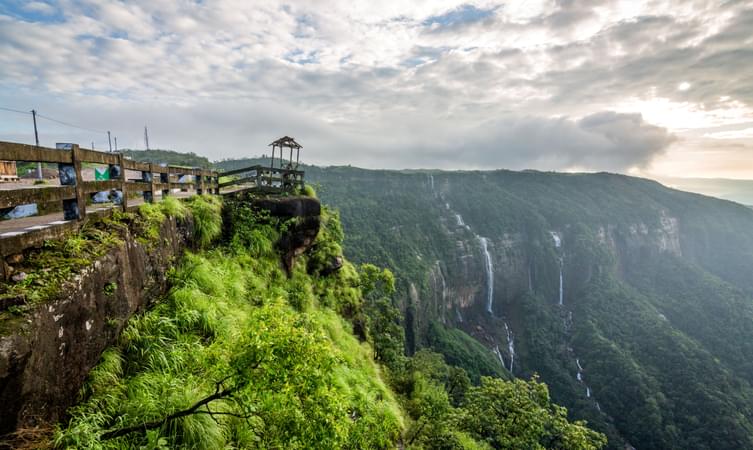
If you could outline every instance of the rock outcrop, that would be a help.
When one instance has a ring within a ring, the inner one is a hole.
[[[178,221],[169,217],[161,226],[158,239],[150,242],[140,240],[125,230],[123,237],[123,244],[113,248],[72,279],[64,283],[54,299],[34,307],[32,311],[4,330],[0,342],[0,435],[13,431],[18,427],[31,427],[43,422],[52,422],[63,418],[66,409],[75,402],[79,389],[105,349],[113,344],[129,318],[167,290],[167,272],[189,242],[192,226],[191,220]]]

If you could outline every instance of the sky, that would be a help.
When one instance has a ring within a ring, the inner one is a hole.
[[[135,1],[63,0],[59,2],[0,0],[0,109],[0,140],[34,143],[31,115],[6,110],[39,111],[40,145],[69,142],[106,149],[109,129],[121,148],[143,148],[144,125],[148,125],[150,147],[196,152],[213,160],[251,156],[268,152],[267,144],[282,135],[294,136],[303,146],[302,159],[309,163],[377,168],[524,169],[567,171],[608,171],[650,176],[753,178],[753,1],[647,1],[555,0],[551,1],[349,0],[275,2],[260,0]]]

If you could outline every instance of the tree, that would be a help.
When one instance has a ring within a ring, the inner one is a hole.
[[[539,382],[535,376],[530,382],[518,379],[512,382],[482,376],[481,385],[468,390],[463,408],[457,418],[458,427],[464,430],[477,439],[486,441],[495,448],[506,449],[564,449],[589,450],[602,448],[607,443],[604,435],[588,429],[583,422],[568,423],[566,416],[566,409],[551,403],[546,385]]]

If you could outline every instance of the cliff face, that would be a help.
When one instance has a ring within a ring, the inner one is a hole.
[[[78,392],[90,369],[95,365],[104,349],[113,344],[128,318],[166,291],[166,274],[189,241],[193,223],[189,220],[178,221],[170,217],[159,229],[159,238],[148,242],[139,240],[127,230],[122,236],[122,244],[115,247],[72,278],[61,285],[54,299],[36,306],[13,326],[7,325],[0,339],[0,402],[3,412],[0,416],[0,435],[13,431],[17,427],[35,426],[39,423],[60,420],[68,407],[74,403]]]
[[[628,269],[660,255],[683,256],[679,220],[662,210],[656,223],[608,223],[594,226],[587,232],[572,224],[565,224],[558,229],[527,233],[503,233],[499,236],[481,236],[475,233],[472,225],[453,209],[443,193],[435,192],[433,196],[440,204],[441,230],[454,245],[450,256],[435,261],[426,274],[426,290],[419,295],[414,283],[410,283],[408,297],[415,309],[412,321],[412,333],[420,342],[432,321],[462,329],[484,344],[497,355],[500,365],[512,373],[523,376],[537,370],[537,362],[519,351],[527,342],[517,338],[518,351],[516,356],[516,336],[522,336],[526,328],[524,307],[526,296],[538,296],[560,309],[565,334],[571,331],[574,306],[585,293],[594,274],[612,272],[624,281]],[[589,239],[589,250],[574,243]]]
[[[434,343],[432,322],[463,330],[485,345],[507,372],[522,378],[538,373],[549,386],[555,400],[567,406],[574,417],[588,420],[595,428],[609,434],[612,449],[631,444],[641,448],[710,448],[681,436],[698,428],[692,424],[727,417],[717,427],[736,439],[753,429],[753,411],[736,417],[710,399],[720,399],[744,409],[753,381],[753,366],[739,354],[752,359],[753,319],[753,211],[740,205],[668,189],[651,181],[609,174],[572,175],[529,172],[413,173],[360,171],[356,169],[334,168],[312,173],[323,184],[324,200],[340,207],[347,236],[344,250],[357,262],[361,254],[394,270],[403,293],[402,301],[409,351]],[[720,448],[753,448],[749,438],[736,441],[721,437]],[[697,432],[708,437],[715,432],[706,426]],[[724,380],[709,385],[705,380],[721,376]]]

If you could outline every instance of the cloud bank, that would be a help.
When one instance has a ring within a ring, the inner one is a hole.
[[[249,2],[226,0],[207,2],[65,0],[58,2],[6,2],[0,5],[0,106],[29,110],[33,107],[50,115],[118,135],[120,146],[139,147],[144,124],[148,124],[154,145],[201,153],[214,159],[260,154],[270,140],[287,133],[304,143],[307,161],[326,164],[355,164],[368,167],[521,168],[624,171],[649,168],[656,160],[679,157],[698,140],[687,131],[725,126],[724,133],[752,126],[753,80],[748,74],[753,63],[753,12],[742,2],[680,1],[583,2],[561,1],[497,2],[493,1],[331,2],[294,1],[284,5],[271,1]],[[45,123],[44,139],[103,143],[102,136]],[[26,118],[1,115],[0,139],[28,140]],[[749,147],[743,132],[742,151]]]

